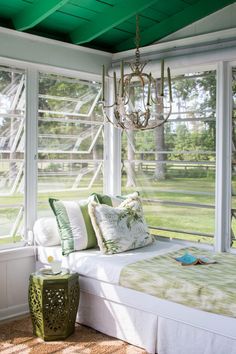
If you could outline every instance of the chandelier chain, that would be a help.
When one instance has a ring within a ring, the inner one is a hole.
[[[140,49],[139,51],[140,43],[140,34],[139,21],[139,17],[140,16],[136,15],[136,32],[135,43],[136,47],[135,56],[135,66],[136,70],[139,68],[140,64]]]
[[[136,15],[136,34],[135,41],[136,49],[140,50],[139,49],[140,45],[140,34],[139,21],[139,17],[140,16]]]

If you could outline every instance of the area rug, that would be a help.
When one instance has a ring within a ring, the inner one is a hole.
[[[28,317],[22,319],[9,322],[0,325],[0,353],[3,354],[28,354],[55,353],[70,354],[74,353],[85,354],[144,354],[148,353],[144,350],[112,337],[107,336],[88,327],[76,324],[75,333],[63,341],[44,342],[42,339],[35,337],[32,333],[32,328],[31,319]]]

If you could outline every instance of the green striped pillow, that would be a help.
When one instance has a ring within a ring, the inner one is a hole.
[[[71,252],[95,247],[97,246],[97,242],[95,233],[88,212],[88,203],[91,201],[97,199],[94,197],[89,197],[88,200],[78,201],[62,201],[55,199],[49,197],[49,203],[56,217],[59,230],[61,238],[62,246],[62,255],[69,255]]]

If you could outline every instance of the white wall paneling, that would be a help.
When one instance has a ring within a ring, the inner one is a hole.
[[[0,28],[0,56],[4,58],[10,58],[27,63],[50,66],[51,68],[55,68],[55,67],[84,72],[96,74],[100,74],[101,70],[102,64],[109,66],[111,61],[111,54],[70,44],[65,43],[29,34],[3,28]]]
[[[7,268],[7,264],[4,262],[0,262],[0,312],[1,310],[1,309],[6,307],[7,299],[7,285],[6,287],[7,282],[6,277],[7,273],[6,268]]]
[[[34,265],[34,257],[26,257],[19,259],[13,259],[9,262],[7,262],[7,304],[9,308],[18,304],[23,304],[28,302],[28,283],[30,271],[34,271],[35,266]],[[18,272],[19,266],[21,271],[21,276],[16,276],[16,269]]]
[[[28,247],[26,248],[17,249],[11,250],[1,251],[0,262],[0,321],[6,319],[24,314],[28,312],[28,282],[29,276],[35,269],[35,262],[34,251],[32,247]]]

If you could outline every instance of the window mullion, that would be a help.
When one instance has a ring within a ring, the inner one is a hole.
[[[38,106],[38,74],[37,70],[32,68],[28,68],[26,78],[26,123],[25,146],[25,199],[24,203],[25,209],[25,237],[30,243],[31,239],[30,232],[32,232],[33,226],[37,216],[36,208],[37,200],[37,128]]]
[[[105,133],[105,138],[106,150],[105,148],[106,153],[104,157],[104,161],[106,166],[105,171],[105,177],[104,182],[105,185],[104,192],[113,195],[121,195],[121,130],[115,127],[111,124],[106,124],[105,129],[106,135]],[[113,85],[110,79],[108,82],[108,91],[109,95],[108,99],[109,105],[113,105]],[[111,108],[108,113],[110,117],[113,111]]]
[[[217,102],[216,119],[216,201],[215,224],[215,249],[220,252],[229,250],[230,246],[230,238],[231,230],[230,226],[231,206],[231,126],[231,102],[232,98],[231,87],[231,75],[230,68],[227,62],[219,62],[217,70]]]

